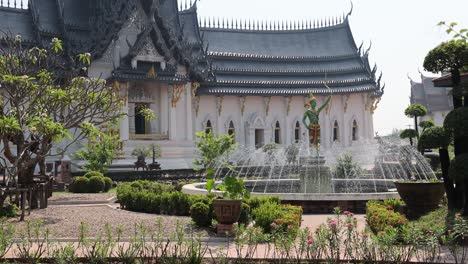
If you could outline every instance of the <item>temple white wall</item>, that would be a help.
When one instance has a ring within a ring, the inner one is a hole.
[[[201,96],[199,114],[194,117],[194,131],[200,131],[205,130],[209,119],[212,126],[213,131],[224,134],[228,132],[230,122],[233,122],[235,130],[235,141],[242,145],[255,146],[255,130],[263,130],[265,144],[275,141],[274,134],[276,122],[280,123],[280,144],[289,144],[295,142],[295,130],[296,122],[300,122],[300,140],[307,140],[307,132],[302,120],[305,109],[304,104],[308,101],[308,97],[300,96],[289,97],[277,96],[270,97],[250,96],[245,98],[245,108],[242,113],[242,97],[234,96],[219,97],[215,96]],[[373,139],[373,133],[372,115],[369,109],[365,109],[362,94],[349,95],[335,95],[331,101],[329,112],[325,108],[320,115],[321,135],[321,144],[324,149],[333,146],[349,146]],[[335,120],[338,124],[337,133],[337,139],[333,141],[333,135]],[[318,106],[322,105],[327,97],[317,96]],[[356,121],[356,134],[353,141],[353,125]],[[220,110],[219,102],[223,102]]]

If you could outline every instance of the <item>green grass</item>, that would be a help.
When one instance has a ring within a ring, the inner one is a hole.
[[[67,195],[74,194],[68,191],[54,191],[53,194],[54,195],[60,196],[65,195]],[[111,189],[106,193],[112,194],[116,194],[117,192],[117,188],[113,188]]]
[[[411,225],[417,229],[424,231],[432,231],[436,233],[441,233],[445,232],[446,228],[447,218],[448,214],[448,210],[446,205],[443,205],[442,207],[423,216],[422,216],[418,219],[411,221],[410,224]]]

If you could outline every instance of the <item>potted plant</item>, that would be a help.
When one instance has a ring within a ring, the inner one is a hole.
[[[148,165],[148,169],[151,170],[157,170],[161,169],[160,164],[154,159],[159,158],[162,156],[161,152],[162,154],[161,148],[159,144],[154,143],[149,146],[150,150],[151,148],[152,156],[152,163]]]
[[[144,146],[138,146],[132,151],[131,155],[137,157],[137,161],[133,164],[135,164],[135,169],[141,168],[146,169],[146,163],[145,158],[151,154],[151,150],[148,148]]]
[[[251,194],[246,190],[243,179],[238,178],[231,176],[226,176],[220,184],[216,185],[216,189],[222,192],[222,196],[218,197],[213,201],[213,205],[216,218],[219,224],[227,225],[231,225],[237,222],[240,216],[242,204],[242,199],[246,198],[247,199]],[[210,194],[211,190],[215,188],[215,183],[213,179],[210,179],[207,183],[206,188]]]
[[[429,180],[414,180],[396,181],[395,184],[397,190],[400,196],[407,206],[407,216],[410,218],[415,218],[434,210],[437,209],[444,194],[445,194],[444,182],[436,179],[431,179]]]

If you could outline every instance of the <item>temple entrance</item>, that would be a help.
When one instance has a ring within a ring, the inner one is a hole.
[[[147,132],[147,126],[146,121],[144,117],[141,113],[141,110],[148,107],[147,105],[143,104],[139,104],[135,106],[135,134],[146,134]]]
[[[262,129],[255,129],[255,146],[257,149],[263,147],[264,143],[264,130]]]

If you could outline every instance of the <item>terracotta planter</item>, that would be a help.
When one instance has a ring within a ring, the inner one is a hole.
[[[214,212],[215,210],[216,220],[221,224],[230,225],[236,223],[239,219],[241,211],[242,201],[240,200],[231,200],[219,199],[215,199],[213,202]]]
[[[436,209],[437,209],[440,203],[441,199],[445,193],[445,190],[443,182],[436,182],[432,183],[418,182],[413,183],[411,182],[395,182],[396,188],[400,196],[407,206],[407,216],[411,218],[418,217]]]

